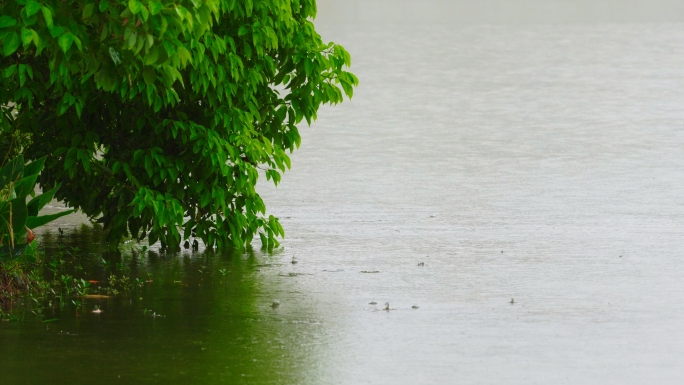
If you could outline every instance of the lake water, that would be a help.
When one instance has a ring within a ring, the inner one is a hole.
[[[353,70],[362,81],[352,102],[322,110],[316,125],[302,128],[303,146],[293,157],[293,167],[277,189],[264,184],[260,188],[271,213],[279,216],[288,234],[277,254],[215,255],[186,253],[179,256],[151,254],[130,273],[149,280],[136,291],[101,303],[102,314],[56,309],[42,319],[29,313],[22,322],[0,322],[1,384],[84,383],[121,384],[675,384],[684,382],[684,79],[684,24],[608,24],[551,26],[383,27],[352,26],[323,29],[324,37],[341,43],[353,54]],[[70,235],[59,239],[52,228],[42,240],[49,249],[60,243],[82,246],[85,254],[99,256],[97,231],[63,222]]]

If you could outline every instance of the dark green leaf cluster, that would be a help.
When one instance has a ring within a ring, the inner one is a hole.
[[[49,156],[39,181],[43,185],[64,184],[56,196],[103,223],[114,242],[128,236],[176,248],[184,238],[199,237],[208,245],[242,247],[259,234],[265,247],[274,248],[285,232],[276,218],[267,215],[264,203],[254,188],[260,173],[276,184],[290,165],[289,153],[299,147],[301,140],[297,125],[304,120],[310,124],[322,104],[335,104],[352,95],[358,79],[343,68],[350,66],[350,56],[340,45],[324,43],[312,24],[316,11],[315,0],[97,0],[0,0],[0,44],[4,53],[0,59],[1,131],[30,139],[24,153],[31,159]]]
[[[20,156],[11,160],[0,169],[0,261],[15,258],[22,254],[32,239],[32,235],[27,234],[31,230],[48,223],[65,215],[71,214],[73,210],[64,211],[55,214],[39,216],[39,211],[50,202],[59,188],[59,185],[42,194],[35,196],[27,202],[27,197],[34,194],[34,190],[37,179],[45,164],[45,157],[39,159],[24,166],[24,158]]]

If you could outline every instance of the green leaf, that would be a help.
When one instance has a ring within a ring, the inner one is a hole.
[[[10,65],[5,68],[4,73],[4,77],[6,78],[10,78],[16,72],[17,66],[15,63],[14,65]]]
[[[180,47],[178,50],[177,54],[181,61],[182,66],[184,67],[186,66],[188,61],[192,62],[192,58],[190,52],[184,47]]]
[[[11,260],[17,258],[21,256],[25,250],[27,246],[26,244],[15,244],[14,249],[10,248],[10,245],[5,245],[0,248],[0,261],[6,261]]]
[[[28,195],[34,191],[35,185],[38,175],[39,174],[32,174],[34,175],[29,175],[17,181],[14,188],[17,196],[20,197],[24,197],[24,201]]]
[[[30,0],[27,4],[25,8],[26,13],[29,17],[35,14],[40,11],[42,7],[41,4],[35,1]]]
[[[3,52],[4,56],[8,56],[12,54],[17,50],[20,45],[20,37],[16,32],[12,32],[9,36],[4,38]]]
[[[159,13],[162,10],[163,6],[161,3],[162,2],[154,1],[150,1],[148,4],[150,9],[150,13],[153,15],[155,15]]]
[[[58,44],[65,54],[66,53],[72,45],[74,41],[74,35],[70,33],[65,33],[58,37]]]
[[[12,215],[11,217],[11,221],[15,237],[20,237],[25,231],[24,227],[28,216],[26,204],[26,196],[22,195],[10,201]]]
[[[75,210],[68,210],[54,214],[39,216],[31,216],[26,219],[26,227],[32,230],[36,228],[44,225],[57,219],[75,212]]]
[[[74,35],[73,38],[73,40],[80,52],[81,51],[82,53],[82,43],[80,39]]]
[[[27,205],[28,215],[31,216],[37,216],[40,210],[46,206],[53,198],[58,189],[60,188],[61,184],[59,184],[52,189],[31,199]]]
[[[49,8],[45,7],[42,7],[41,9],[47,26],[50,30],[53,26],[53,20],[52,13]]]
[[[7,164],[0,169],[0,191],[6,187],[11,183],[15,182],[23,176],[24,164],[24,159],[22,155],[10,160]]]
[[[149,67],[145,67],[143,71],[143,75],[144,79],[147,84],[152,84],[155,82],[156,78],[156,74],[153,68]]]
[[[152,158],[148,155],[147,154],[144,158],[144,167],[149,177],[152,177],[153,173],[154,175],[154,170],[152,167]]]
[[[147,34],[145,37],[145,44],[146,50],[150,50],[152,47],[154,43],[154,36],[150,35],[152,34]]]
[[[92,14],[94,9],[94,4],[92,3],[88,4],[86,4],[83,10],[82,17],[84,19],[86,19],[93,15]]]
[[[210,193],[207,190],[205,193],[201,195],[201,198],[200,207],[205,207],[209,204],[211,197]]]
[[[153,47],[148,53],[145,59],[145,64],[147,65],[151,65],[157,62],[159,55],[160,48],[158,47]]]
[[[112,170],[112,174],[114,174],[116,175],[120,169],[121,165],[121,163],[117,161],[116,163],[115,161],[111,169]]]
[[[149,16],[149,11],[143,6],[142,5],[140,12],[141,16],[144,21],[147,21]]]
[[[128,35],[128,38],[126,44],[124,48],[127,49],[133,49],[135,46],[137,39],[137,35],[136,33],[132,33]]]
[[[83,149],[79,149],[77,152],[77,157],[81,162],[83,166],[86,171],[86,173],[90,173],[90,159],[87,152]]]
[[[68,151],[65,160],[64,164],[64,168],[65,170],[69,170],[73,168],[77,159],[77,152],[78,152],[77,148],[73,147],[71,147]]]
[[[34,32],[33,30],[22,27],[21,30],[21,39],[24,47],[26,47],[30,45],[34,40]]]
[[[15,25],[17,23],[16,19],[13,18],[5,15],[1,16],[0,17],[0,28],[4,28]]]
[[[128,5],[128,6],[133,14],[136,14],[140,12],[143,7],[143,5],[137,0],[129,0]]]
[[[24,172],[23,170],[24,175],[28,176],[29,175],[39,174],[42,170],[44,166],[47,156],[44,156],[24,166]]]
[[[142,150],[138,150],[133,153],[133,157],[134,165],[138,165],[140,163],[140,159],[141,159],[143,155],[143,151]]]
[[[54,25],[49,29],[50,35],[54,38],[55,38],[61,35],[65,30],[65,28],[60,26]]]
[[[104,12],[108,8],[109,4],[107,0],[101,0],[98,8],[100,12]]]

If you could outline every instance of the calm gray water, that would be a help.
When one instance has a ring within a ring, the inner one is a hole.
[[[336,29],[324,35],[342,43],[354,54],[354,69],[362,82],[352,103],[324,111],[314,128],[305,131],[302,149],[294,155],[293,169],[278,189],[266,189],[265,199],[287,228],[286,250],[301,260],[295,270],[312,274],[296,281],[325,323],[325,383],[432,384],[674,384],[684,382],[684,193],[684,24],[654,25],[443,27]],[[387,301],[398,310],[387,313],[373,311]]]
[[[0,338],[7,342],[0,367],[13,383],[88,383],[89,378],[101,383],[390,384],[675,384],[684,383],[684,194],[684,24],[635,25],[412,27],[351,26],[323,29],[324,37],[341,43],[353,54],[353,69],[362,82],[352,102],[323,110],[316,125],[303,129],[303,147],[293,155],[293,168],[278,187],[260,186],[271,213],[280,217],[287,233],[282,253],[239,257],[219,263],[229,267],[229,285],[218,279],[210,286],[195,272],[209,263],[192,254],[181,257],[183,269],[166,259],[167,282],[141,295],[139,309],[155,306],[170,317],[150,320],[114,300],[100,316],[67,317],[47,327],[29,322],[0,324]],[[35,360],[59,362],[47,374]],[[57,330],[79,333],[78,338],[67,338]],[[271,299],[280,299],[280,309],[270,309]],[[394,311],[381,311],[386,301]],[[147,267],[155,274],[154,258]]]

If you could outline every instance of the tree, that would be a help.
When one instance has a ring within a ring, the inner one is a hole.
[[[63,185],[55,196],[105,225],[110,241],[117,242],[128,236],[141,240],[148,236],[150,244],[160,240],[163,247],[178,248],[183,239],[198,236],[209,246],[246,246],[258,233],[265,247],[274,248],[285,232],[275,217],[266,215],[265,204],[254,188],[260,173],[277,185],[283,172],[291,167],[289,156],[301,143],[297,125],[304,120],[310,125],[322,103],[338,104],[345,93],[350,99],[359,80],[343,68],[350,66],[350,56],[341,45],[323,43],[312,22],[316,12],[315,0],[102,0],[0,0],[0,69],[2,76],[0,129],[14,149],[23,137],[21,150],[29,160],[49,156],[39,180],[41,186]]]

